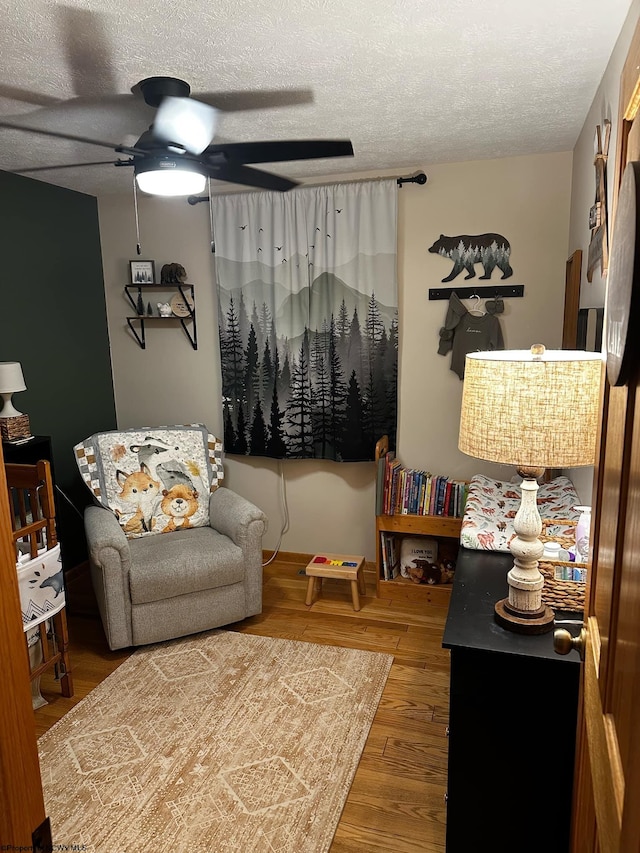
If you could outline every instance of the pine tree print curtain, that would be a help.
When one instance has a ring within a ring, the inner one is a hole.
[[[395,179],[295,189],[287,193],[253,192],[212,197],[224,419],[225,452],[282,458],[320,458],[341,461],[372,460],[377,439],[387,433],[393,442],[396,434],[398,337],[396,257],[397,227],[397,185]]]

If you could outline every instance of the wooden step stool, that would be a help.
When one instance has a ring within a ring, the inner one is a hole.
[[[353,605],[355,612],[361,609],[359,594],[366,595],[366,586],[364,576],[365,556],[323,554],[314,556],[310,563],[306,567],[305,572],[309,579],[305,604],[311,607],[316,592],[321,595],[323,578],[332,579],[343,579],[350,580]]]

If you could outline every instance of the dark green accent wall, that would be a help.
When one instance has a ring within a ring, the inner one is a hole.
[[[79,476],[73,454],[73,445],[97,431],[116,428],[116,418],[105,302],[97,203],[96,198],[21,176],[0,171],[0,285],[2,296],[0,307],[0,361],[21,361],[27,390],[13,396],[15,408],[29,416],[32,434],[52,436],[55,481],[81,512],[90,501],[89,492]],[[87,559],[82,519],[58,494],[59,531],[65,570]]]

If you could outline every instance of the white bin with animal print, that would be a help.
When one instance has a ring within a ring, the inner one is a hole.
[[[21,557],[17,564],[17,569],[23,626],[25,632],[59,612],[65,605],[65,594],[59,544],[49,550],[43,551],[35,558]]]

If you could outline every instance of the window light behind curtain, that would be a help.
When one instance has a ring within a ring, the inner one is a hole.
[[[398,335],[396,257],[397,227],[397,185],[395,179],[296,189],[286,193],[266,192],[238,193],[212,198],[224,416],[225,452],[282,458],[320,458],[344,461],[372,460],[376,441],[386,432],[393,442],[396,433]]]

